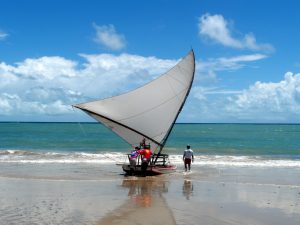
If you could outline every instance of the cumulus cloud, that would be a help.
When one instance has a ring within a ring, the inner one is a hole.
[[[195,99],[193,103],[193,108],[188,110],[195,112],[192,119],[197,119],[201,122],[271,122],[294,123],[300,123],[300,74],[294,74],[289,72],[285,74],[284,79],[278,82],[261,82],[259,81],[243,90],[225,90],[218,87],[197,87],[192,90],[192,94]]]
[[[4,40],[8,37],[8,33],[4,33],[6,32],[0,30],[0,41],[3,40]]]
[[[188,100],[193,102],[189,107],[188,111],[193,112],[186,117],[190,119],[199,122],[268,122],[272,123],[276,122],[289,123],[300,123],[300,74],[294,74],[288,71],[280,82],[264,82],[258,81],[244,90],[239,90],[225,89],[219,86],[195,86],[192,90],[191,95],[193,99]]]
[[[75,61],[56,56],[52,57],[30,58],[12,65],[7,64],[3,62],[0,63],[0,115],[4,115],[8,116],[13,115],[60,115],[72,113],[71,105],[77,103],[93,100],[114,95],[131,89],[146,83],[176,64],[177,60],[164,60],[153,57],[144,57],[136,55],[122,54],[117,56],[108,54],[91,55],[83,54],[79,54],[86,61],[81,64]]]
[[[33,114],[37,116],[40,115],[52,115],[50,116],[63,114],[70,113],[70,107],[66,105],[60,100],[54,100],[56,101],[46,103],[46,102],[31,101],[27,101],[21,98],[23,97],[16,94],[11,95],[11,94],[4,93],[0,95],[0,115],[8,116],[14,114],[21,116],[31,115]]]
[[[284,80],[277,83],[271,83],[257,82],[242,93],[234,97],[231,97],[228,99],[229,103],[226,108],[226,111],[238,115],[242,118],[258,117],[256,118],[267,121],[273,121],[277,120],[282,121],[287,121],[292,118],[295,120],[299,121],[300,111],[300,74],[294,74],[290,72],[285,74]]]
[[[30,115],[38,120],[44,115],[60,115],[73,116],[74,112],[71,106],[73,104],[99,99],[122,93],[143,85],[168,70],[177,63],[179,59],[161,59],[154,57],[145,57],[137,55],[125,54],[116,55],[110,54],[97,54],[93,55],[79,54],[85,61],[81,63],[58,56],[26,59],[14,64],[0,63],[0,115],[9,118],[13,116],[20,118],[24,115]],[[229,58],[217,58],[206,61],[198,60],[196,68],[196,79],[188,103],[183,112],[184,118],[179,120],[189,122],[193,121],[200,122],[248,121],[252,122],[259,118],[263,121],[269,121],[269,118],[281,120],[287,120],[291,118],[299,118],[300,90],[300,74],[287,73],[283,81],[276,83],[268,83],[258,82],[246,90],[234,90],[221,88],[216,80],[218,71],[227,71],[239,69],[251,62],[263,59],[265,55],[254,54],[237,56]],[[203,81],[205,74],[211,83]]]
[[[198,27],[200,36],[205,37],[223,45],[229,47],[241,49],[259,50],[266,51],[273,51],[274,47],[269,44],[263,44],[257,43],[255,36],[251,33],[246,34],[243,38],[238,39],[238,38],[233,37],[232,30],[229,22],[221,15],[215,14],[217,15],[211,15],[207,13],[207,14],[202,15],[199,19]]]
[[[65,76],[67,77],[71,77],[76,75],[76,71],[75,70],[77,63],[70,60],[65,59],[62,57],[54,56],[56,57],[43,57],[36,59],[27,59],[21,63],[17,63],[17,67],[11,67],[11,72],[12,72],[19,75],[29,77],[36,79],[46,79],[51,80],[57,77],[61,77]]]
[[[94,27],[96,31],[96,36],[94,39],[95,42],[108,48],[112,50],[118,50],[122,49],[126,47],[126,41],[124,35],[120,34],[118,34],[114,26],[110,24],[111,25],[107,25],[99,26],[97,24],[93,24]]]

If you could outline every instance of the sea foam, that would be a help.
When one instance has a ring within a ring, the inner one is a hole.
[[[0,151],[0,162],[5,163],[30,163],[35,164],[58,163],[83,163],[116,164],[121,164],[127,162],[127,154],[120,152],[97,152],[93,153],[87,152],[55,152],[14,150],[10,149]],[[274,158],[274,156],[243,156],[221,155],[195,155],[194,165],[202,166],[221,167],[219,166],[242,167],[265,167],[292,168],[290,167],[300,168],[300,159],[290,157]],[[181,165],[183,162],[182,155],[172,154],[169,157],[170,163]]]

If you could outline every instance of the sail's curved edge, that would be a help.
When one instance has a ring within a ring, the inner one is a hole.
[[[194,53],[193,49],[191,49],[186,56],[180,59],[175,65],[165,72],[161,74],[154,79],[147,82],[142,85],[135,88],[136,89],[126,91],[119,94],[118,94],[103,98],[100,100],[107,100],[124,95],[133,91],[135,91],[142,88],[155,81],[167,74],[181,63],[185,58],[191,54],[193,55],[193,59],[195,59],[194,54]],[[88,102],[82,102],[72,105],[72,106],[80,109],[79,107],[75,107],[86,103],[90,103]]]
[[[195,69],[195,59],[193,49],[191,52],[168,71],[154,80],[138,88],[126,93],[116,96],[96,101],[72,105],[82,110],[117,134],[127,142],[133,146],[140,142],[136,139],[146,138],[148,142],[160,148],[159,152],[162,150],[190,91],[194,77]],[[126,129],[131,135],[125,133]],[[144,99],[146,99],[146,104],[144,104]]]
[[[141,136],[145,137],[148,141],[152,142],[151,146],[155,148],[159,147],[157,146],[161,147],[161,143],[159,143],[146,135],[141,133],[138,131],[119,122],[107,117],[100,115],[97,114],[91,111],[81,108],[78,106],[74,105],[74,107],[75,107],[82,110],[95,119],[99,122],[100,122],[107,127],[117,133],[119,133],[114,130],[111,124],[112,124],[123,127],[124,128]],[[130,144],[134,147],[139,145],[141,140],[139,138],[138,141],[129,143]],[[127,143],[129,141],[121,136],[119,137],[123,138]],[[155,147],[153,146],[156,145]],[[108,122],[105,122],[106,121]]]

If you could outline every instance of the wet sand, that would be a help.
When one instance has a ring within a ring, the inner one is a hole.
[[[18,165],[17,171],[11,164],[9,169],[3,163],[0,167],[0,224],[93,224],[97,225],[104,224],[203,224],[207,225],[220,224],[256,224],[272,225],[277,224],[296,225],[300,224],[300,170],[296,168],[277,169],[271,168],[225,167],[213,167],[193,166],[193,173],[187,174],[180,171],[173,174],[155,177],[125,177],[121,175],[118,167],[112,167],[105,165],[33,165]]]
[[[128,200],[126,201],[115,210],[111,212],[103,218],[96,223],[103,225],[116,224],[127,225],[134,224],[158,224],[171,225],[176,224],[175,219],[171,210],[168,206],[166,201],[163,195],[164,192],[167,192],[167,186],[165,182],[159,178],[136,178],[125,178],[122,183],[123,188],[128,188]]]

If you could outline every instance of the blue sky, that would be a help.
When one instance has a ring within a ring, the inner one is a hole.
[[[298,12],[300,4],[297,0],[275,1],[233,1],[203,0],[194,1],[164,0],[142,1],[135,0],[123,1],[43,0],[29,0],[25,1],[7,0],[0,0],[0,121],[91,121],[86,115],[71,108],[71,104],[112,96],[142,85],[170,68],[193,47],[196,57],[196,76],[190,96],[177,122],[252,122],[275,123],[300,123],[300,61],[299,46],[300,34],[298,30],[300,23]]]

